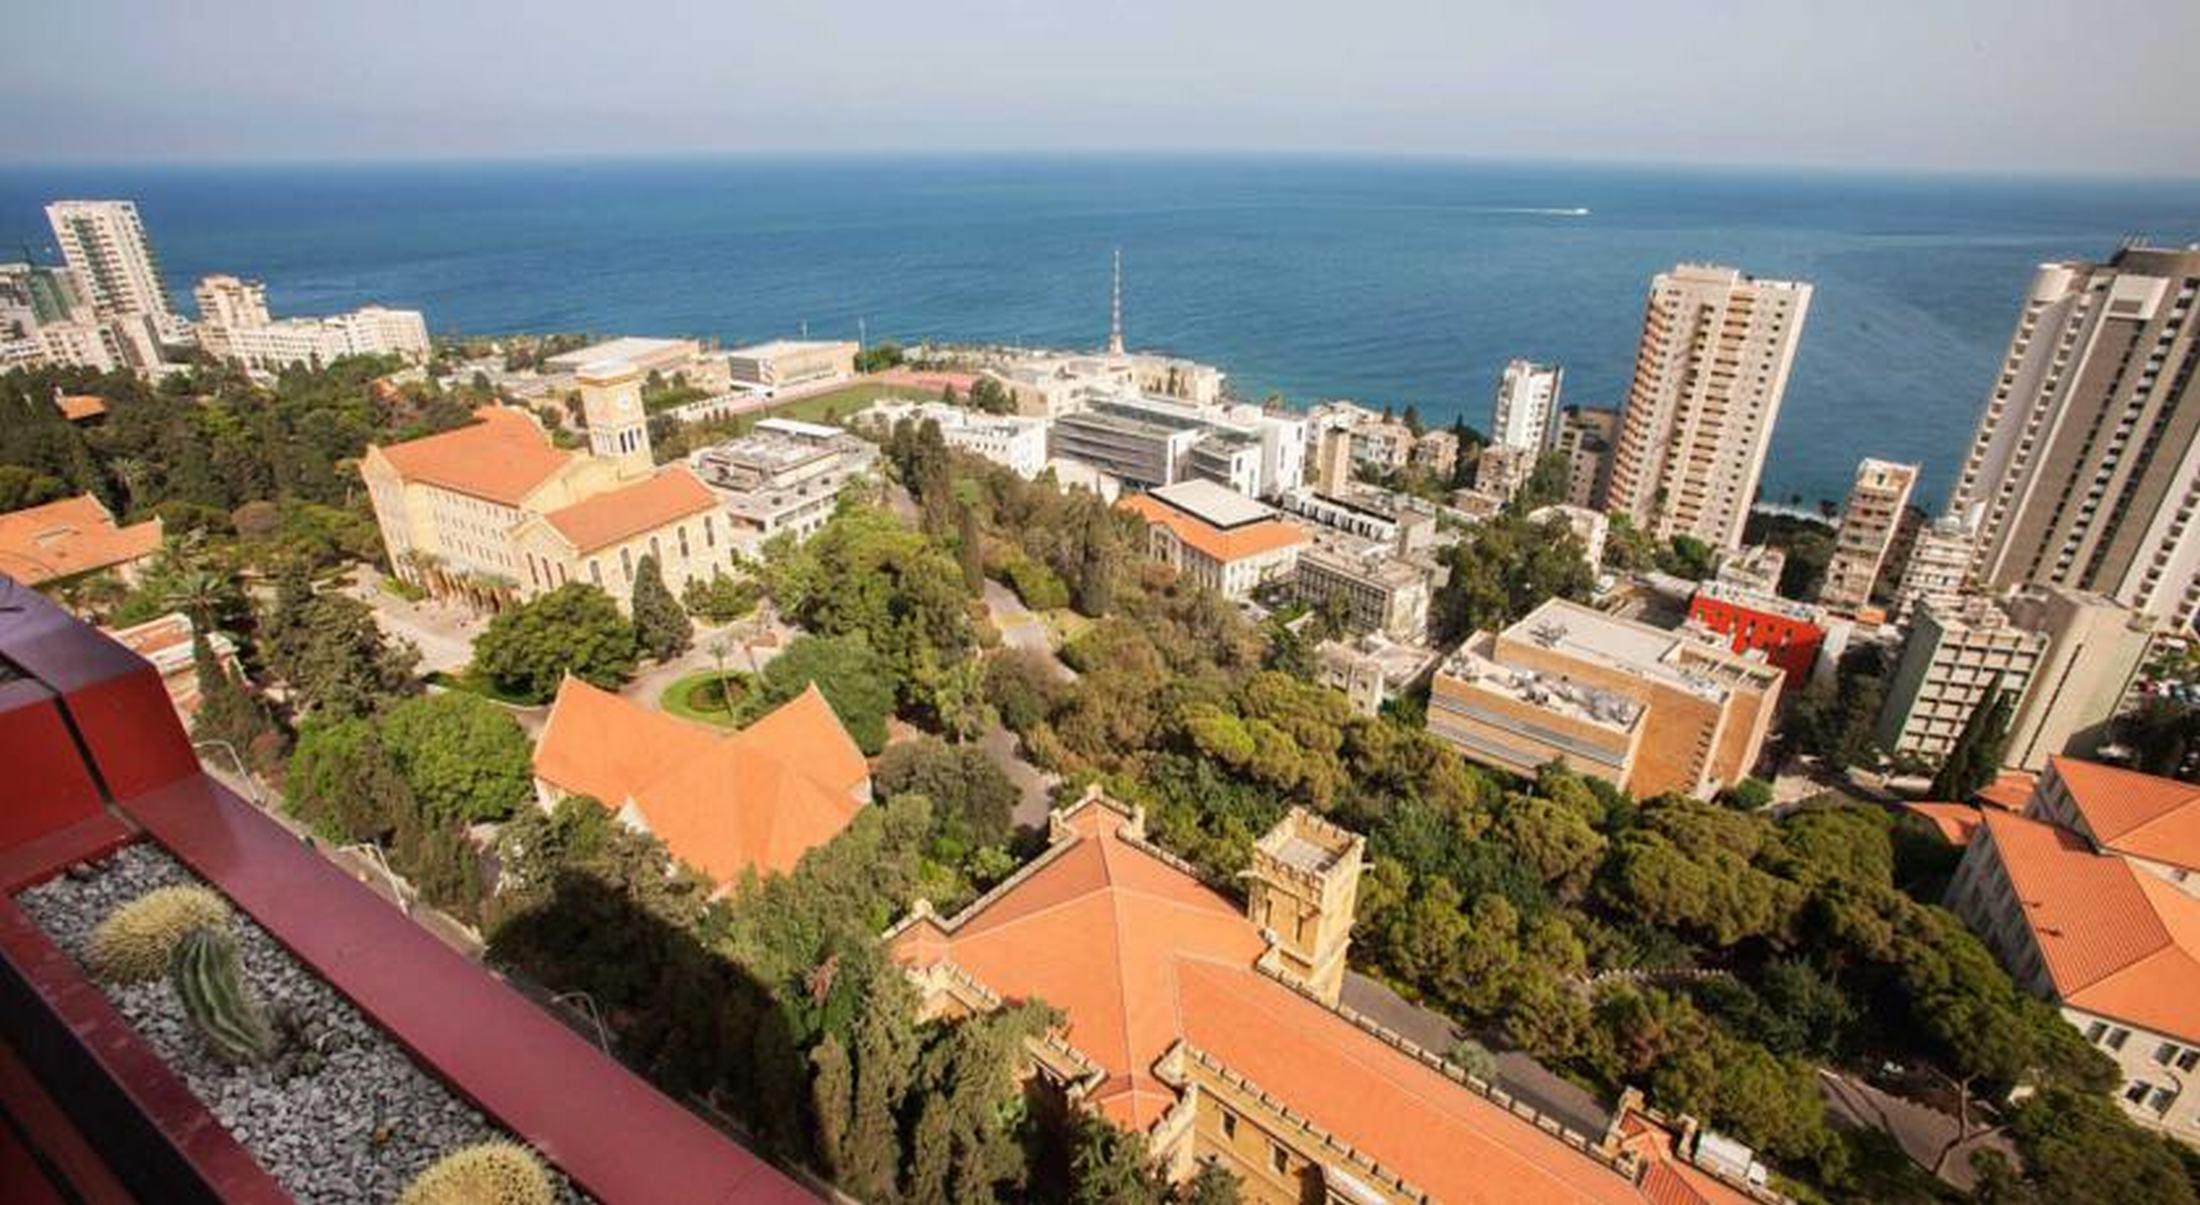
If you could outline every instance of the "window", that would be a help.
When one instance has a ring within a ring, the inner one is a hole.
[[[2200,1066],[2200,1049],[2185,1048],[2177,1059],[2177,1067],[2181,1070],[2189,1072],[2194,1070],[2196,1066]]]
[[[715,534],[712,516],[706,514],[703,519],[703,529],[706,547],[715,548]]]
[[[621,570],[626,582],[631,584],[633,580],[633,571],[630,550],[623,547],[620,551]]]
[[[2157,1114],[2162,1114],[2166,1113],[2176,1094],[2174,1090],[2168,1087],[2154,1088],[2151,1098],[2148,1102],[2148,1107]]]
[[[2128,1102],[2135,1105],[2142,1104],[2153,1090],[2151,1085],[2143,1081],[2135,1081],[2128,1084],[2123,1094],[2124,1099]]]
[[[2109,1049],[2120,1052],[2131,1034],[2129,1030],[2119,1026],[2112,1029],[2106,1039],[2106,1044]]]
[[[1279,1143],[1271,1142],[1270,1153],[1270,1165],[1273,1171],[1279,1175],[1287,1173],[1289,1164],[1289,1156],[1287,1150]]]
[[[1220,1125],[1225,1137],[1231,1139],[1235,1138],[1238,1126],[1238,1118],[1234,1112],[1226,1108],[1221,1111]]]
[[[2176,1057],[2179,1048],[2173,1043],[2164,1042],[2159,1045],[2153,1055],[2153,1059],[2158,1065],[2169,1066]]]
[[[2105,1022],[2095,1021],[2086,1029],[2085,1036],[2089,1043],[2098,1044],[2108,1028]]]
[[[593,559],[589,563],[589,570],[592,583],[601,589],[602,579],[599,562]]]

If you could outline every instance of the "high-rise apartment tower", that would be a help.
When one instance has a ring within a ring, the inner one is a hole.
[[[175,333],[177,325],[150,243],[134,203],[115,200],[61,200],[47,205],[46,213],[62,255],[95,315],[104,318],[135,314],[147,315],[164,336]]]
[[[1538,364],[1522,359],[1513,359],[1502,372],[1494,407],[1490,437],[1493,444],[1538,454],[1552,446],[1556,436],[1560,414],[1563,371],[1559,366]]]

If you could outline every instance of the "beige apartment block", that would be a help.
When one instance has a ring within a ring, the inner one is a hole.
[[[1505,631],[1477,633],[1439,669],[1432,684],[1428,730],[1459,748],[1468,759],[1524,775],[1555,759],[1619,785],[1640,798],[1672,791],[1705,796],[1748,776],[1759,758],[1784,675],[1759,657],[1737,654],[1712,639],[1618,618],[1575,603],[1553,598]]]
[[[1569,471],[1567,501],[1570,506],[1604,511],[1613,446],[1617,443],[1620,423],[1620,411],[1610,408],[1570,406],[1565,408],[1556,433],[1556,450],[1566,457]]]
[[[1919,607],[1887,685],[1878,727],[1878,744],[1890,752],[1913,754],[1932,762],[1946,755],[1971,716],[1995,684],[2022,701],[2048,643],[2048,634],[2017,624],[1998,601],[1972,595],[1944,605],[1928,602]]]
[[[1728,267],[1684,264],[1654,277],[1609,479],[1607,507],[1624,513],[1659,540],[1686,533],[1720,549],[1738,546],[1753,501],[1813,290],[1808,283],[1755,279]]]
[[[1957,601],[1966,587],[1975,544],[1975,532],[1957,516],[1950,515],[1922,524],[1914,535],[1903,563],[1895,593],[1895,617],[1907,623],[1921,605],[1928,603],[1949,607]]]
[[[2004,604],[2013,623],[2045,634],[2047,639],[2030,685],[2014,715],[2004,754],[2004,765],[2039,771],[2057,754],[2091,755],[2110,739],[2110,726],[2151,648],[2155,626],[2152,619],[2094,593],[2050,585],[2023,587]]]
[[[1919,473],[1919,466],[1867,458],[1859,464],[1841,519],[1833,551],[1820,586],[1817,602],[1830,608],[1851,612],[1868,605],[1881,575]]]
[[[2200,351],[2200,250],[2126,245],[2105,263],[2065,262],[2041,265],[2028,290],[2001,368],[1984,406],[1950,509],[1978,530],[1971,575],[1983,586],[1999,589],[2024,581],[2049,582],[2094,591],[2185,629],[2200,608],[2200,375],[2193,368]]]
[[[1356,633],[1378,633],[1403,642],[1419,642],[1427,637],[1432,593],[1429,570],[1397,556],[1390,546],[1340,532],[1320,532],[1298,552],[1293,582],[1294,598],[1318,610],[1332,605],[1340,609],[1346,629]]]

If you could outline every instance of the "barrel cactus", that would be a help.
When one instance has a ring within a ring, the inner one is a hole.
[[[540,1161],[527,1148],[509,1142],[495,1141],[472,1145],[447,1154],[416,1177],[399,1197],[399,1205],[551,1205],[555,1198],[549,1178]]]
[[[115,909],[93,932],[88,958],[96,974],[115,982],[138,982],[155,979],[167,971],[174,948],[185,934],[200,927],[224,927],[230,915],[228,904],[219,895],[201,886],[174,886],[155,889]]]
[[[262,1062],[275,1051],[276,1034],[242,977],[234,940],[226,930],[202,927],[188,932],[176,945],[170,966],[171,981],[186,1010],[213,1054],[225,1064],[240,1065]]]

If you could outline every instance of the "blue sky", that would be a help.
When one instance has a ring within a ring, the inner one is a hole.
[[[323,2],[319,0],[10,0],[0,61],[0,161],[402,158],[771,151],[1210,150],[1403,153],[1526,158],[2200,175],[2200,110],[2183,82],[2200,39],[2200,0],[1554,0],[1028,0],[619,0]]]

